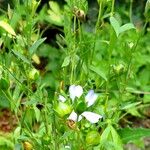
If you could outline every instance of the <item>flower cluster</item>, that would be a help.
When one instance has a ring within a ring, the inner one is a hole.
[[[76,122],[80,121],[84,116],[89,122],[93,123],[97,123],[102,116],[93,112],[88,111],[84,111],[80,114],[77,113],[73,110],[69,116],[68,119],[71,120],[75,121]],[[82,96],[83,92],[83,88],[79,85],[71,85],[69,88],[69,95],[72,101],[72,103],[76,103],[74,102],[79,99]],[[95,92],[94,94],[94,90],[90,90],[85,97],[85,102],[87,106],[88,107],[92,106],[95,102],[98,96]],[[61,95],[59,95],[59,100],[64,103],[66,100],[66,98]]]

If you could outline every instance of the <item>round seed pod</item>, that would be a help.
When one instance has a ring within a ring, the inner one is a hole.
[[[87,133],[86,137],[86,141],[87,145],[95,145],[99,144],[100,140],[100,134],[96,131],[91,131]]]
[[[70,114],[72,110],[71,106],[65,103],[61,102],[59,102],[55,109],[55,110],[60,117],[64,117],[65,115]]]

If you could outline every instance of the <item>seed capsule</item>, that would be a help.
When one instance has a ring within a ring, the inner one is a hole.
[[[65,115],[70,114],[72,109],[70,108],[72,107],[67,104],[62,102],[59,102],[55,109],[55,110],[60,117],[64,117]]]
[[[87,133],[86,138],[86,143],[89,145],[95,145],[99,144],[100,140],[100,134],[96,131],[91,131]]]
[[[84,11],[80,9],[79,9],[76,7],[75,6],[73,13],[74,11],[75,16],[81,21],[85,21],[86,19],[86,15]]]

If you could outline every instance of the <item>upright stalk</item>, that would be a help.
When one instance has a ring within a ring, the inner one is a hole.
[[[111,16],[113,16],[114,12],[114,10],[115,0],[112,0],[112,4],[111,11]]]
[[[132,22],[132,12],[133,0],[130,0],[130,13],[129,11],[130,18],[130,22]]]

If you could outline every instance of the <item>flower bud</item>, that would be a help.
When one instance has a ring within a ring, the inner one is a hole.
[[[55,110],[60,117],[64,117],[65,115],[70,114],[72,110],[71,106],[65,103],[61,102],[59,102],[55,109]]]
[[[81,21],[85,21],[86,17],[86,15],[84,11],[80,9],[79,10],[76,6],[74,9],[74,13],[77,18]]]
[[[26,141],[26,142],[23,143],[24,150],[32,150],[33,148],[34,147],[30,144],[32,143],[30,143]]]
[[[125,66],[122,64],[118,64],[120,65],[113,65],[113,69],[114,73],[118,75],[125,72]]]
[[[145,8],[145,10],[144,14],[147,20],[150,20],[150,0],[147,0]]]
[[[87,133],[86,138],[86,143],[89,145],[95,145],[99,144],[100,140],[100,134],[96,131],[91,131]]]

